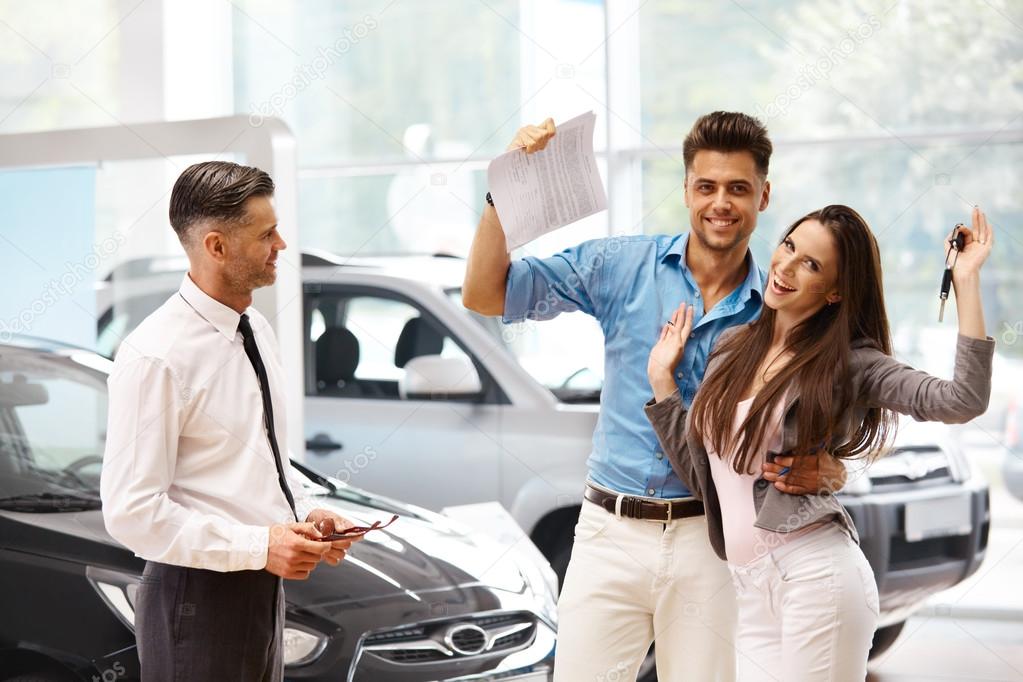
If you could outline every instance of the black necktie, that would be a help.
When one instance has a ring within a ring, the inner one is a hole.
[[[274,457],[281,487],[297,521],[298,519],[293,496],[287,484],[274,426],[273,412],[268,377],[257,346],[247,314],[242,314],[239,323],[239,330],[243,337],[243,343],[245,351],[255,371],[259,381],[262,396],[265,428]]]

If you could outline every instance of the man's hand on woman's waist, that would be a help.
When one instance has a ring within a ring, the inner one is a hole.
[[[782,492],[795,495],[829,493],[837,492],[845,485],[847,473],[844,463],[829,452],[822,450],[815,453],[800,455],[788,455],[776,457],[773,462],[765,462],[762,466],[763,478],[773,482],[776,488]]]

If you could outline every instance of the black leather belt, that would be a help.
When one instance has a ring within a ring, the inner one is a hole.
[[[699,516],[704,514],[703,502],[692,498],[672,501],[658,501],[625,495],[621,497],[621,515],[630,518],[655,521],[666,522],[676,519]],[[584,498],[600,506],[611,514],[616,513],[618,495],[594,487],[588,483],[584,493]]]

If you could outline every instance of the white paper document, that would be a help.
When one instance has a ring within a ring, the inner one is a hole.
[[[593,134],[596,116],[589,111],[559,125],[544,150],[530,154],[521,149],[512,150],[494,159],[488,167],[488,186],[505,233],[509,250],[514,249],[550,231],[606,209],[607,203],[606,195],[597,167],[593,149]]]

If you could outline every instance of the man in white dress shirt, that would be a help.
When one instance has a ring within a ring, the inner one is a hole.
[[[190,267],[178,291],[122,342],[109,381],[109,418],[101,488],[105,525],[112,536],[147,561],[136,603],[136,636],[143,680],[276,681],[284,678],[281,641],[284,614],[283,579],[306,579],[322,560],[337,566],[352,542],[324,542],[318,529],[344,528],[353,524],[325,509],[311,509],[311,498],[288,460],[284,386],[276,339],[268,321],[251,306],[253,289],[275,283],[277,253],[286,247],[277,230],[271,177],[258,169],[225,162],[205,162],[188,167],[175,183],[170,202],[170,220],[188,256]]]

